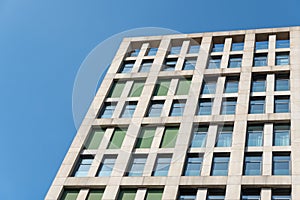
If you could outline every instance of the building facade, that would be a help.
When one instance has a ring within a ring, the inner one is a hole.
[[[272,200],[300,199],[300,96],[299,88],[300,78],[300,27],[281,28],[187,34],[126,38],[122,42],[79,130],[48,192],[46,199],[77,200],[94,200],[98,199],[109,200],[173,200],[177,199],[188,200],[215,200],[219,199],[234,200]]]

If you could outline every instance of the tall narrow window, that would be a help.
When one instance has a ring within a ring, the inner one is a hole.
[[[273,128],[273,145],[276,146],[290,146],[290,125],[288,124],[275,124]]]
[[[289,74],[276,74],[275,89],[275,91],[288,91],[290,87]]]
[[[290,112],[290,101],[289,96],[275,96],[275,105],[274,112],[277,113],[285,113]]]
[[[207,80],[203,82],[202,90],[201,94],[215,94],[216,88],[216,80]]]
[[[137,104],[137,102],[134,102],[130,101],[132,102],[127,102],[126,101],[125,106],[121,115],[122,118],[131,118],[133,115],[135,111]]]
[[[104,191],[103,189],[90,189],[87,199],[88,200],[101,200],[103,195]]]
[[[246,146],[262,146],[263,138],[263,125],[250,125],[252,126],[248,126],[247,135],[247,139]]]
[[[196,65],[196,58],[192,58],[190,59],[186,59],[183,66],[183,70],[194,70]]]
[[[134,81],[133,85],[130,91],[129,97],[139,97],[141,94],[143,90],[144,86],[144,81]]]
[[[198,127],[195,127],[194,130],[193,137],[191,143],[191,147],[194,148],[201,147],[205,147],[206,143],[206,139],[208,130],[208,127],[206,126],[202,126]]]
[[[98,149],[99,146],[101,142],[105,132],[105,130],[101,129],[93,129],[89,135],[89,136],[85,144],[85,148],[88,149]]]
[[[275,54],[277,55],[276,56],[275,65],[289,65],[289,53],[287,52],[279,52]]]
[[[146,155],[137,155],[135,156],[134,156],[131,162],[131,165],[128,170],[127,176],[142,176],[144,169],[146,163],[147,157]]]
[[[213,99],[200,99],[199,102],[199,106],[198,115],[211,115],[212,107],[213,103]]]
[[[238,91],[239,83],[239,79],[236,77],[228,77],[226,78],[225,87],[225,91],[223,92],[228,93],[237,93]]]
[[[186,164],[185,169],[183,175],[186,176],[199,176],[201,172],[202,163],[203,157],[198,154],[189,154],[186,160]]]
[[[236,98],[225,98],[227,99],[223,99],[222,106],[221,114],[224,115],[228,115],[235,114],[236,105],[237,101]]]
[[[236,56],[230,56],[228,66],[228,68],[240,68],[242,64],[242,56],[238,56],[240,55]]]
[[[261,75],[259,76],[254,75],[252,81],[252,85],[251,92],[265,92],[266,90],[266,76]]]
[[[185,101],[181,100],[182,101],[174,101],[172,105],[171,111],[170,112],[170,116],[182,116],[184,111],[185,105]]]
[[[219,127],[217,138],[216,147],[230,147],[232,142],[232,138],[233,126],[222,126],[224,127]]]
[[[163,148],[174,148],[176,141],[178,133],[179,127],[166,127],[164,133],[160,147]]]
[[[115,82],[112,87],[112,88],[109,93],[108,96],[108,97],[112,98],[116,98],[120,97],[125,86],[125,83],[127,82],[119,81],[117,82]]]
[[[212,56],[209,61],[207,68],[208,69],[218,69],[220,68],[221,60],[221,56]]]
[[[134,61],[125,61],[123,64],[122,69],[121,67],[120,73],[130,73],[131,72],[134,65]]]
[[[153,60],[145,60],[143,61],[142,62],[142,63],[140,67],[139,72],[149,72],[152,66],[153,62]]]
[[[250,176],[257,175],[261,175],[262,163],[262,157],[261,153],[249,153],[245,155],[244,166],[244,175],[248,175]]]
[[[255,54],[254,57],[254,64],[252,64],[256,67],[257,65],[257,67],[262,66],[267,66],[267,54]]]
[[[136,189],[121,189],[118,196],[117,200],[135,200],[136,192],[137,192]]]
[[[265,101],[264,97],[260,97],[256,98],[251,98],[250,101],[249,114],[260,114],[265,113]]]
[[[290,175],[290,154],[288,153],[273,153],[273,165],[272,174],[275,175]]]
[[[111,118],[116,107],[116,104],[118,103],[114,102],[108,102],[104,103],[104,105],[100,113],[99,118]]]
[[[107,155],[109,156],[104,156],[104,157],[101,163],[98,174],[99,177],[106,177],[110,176],[113,170],[117,157],[116,155]]]
[[[172,58],[167,58],[169,59],[166,59],[165,63],[162,67],[162,71],[174,71],[177,63],[177,57],[176,59]]]
[[[170,155],[158,155],[154,169],[152,175],[155,176],[167,176],[168,174],[169,169],[171,162],[171,160],[172,156]]]
[[[188,79],[183,79],[179,80],[176,92],[176,95],[187,95],[189,92],[190,87],[191,83],[191,78],[186,78]]]
[[[163,189],[149,189],[147,190],[146,199],[144,200],[161,200],[162,198],[163,193]]]
[[[157,82],[155,86],[154,95],[155,96],[165,96],[167,95],[170,84],[170,80],[161,80]]]
[[[126,133],[127,130],[125,129],[116,128],[114,131],[114,132],[109,144],[108,149],[117,149],[121,148],[123,141],[125,137]]]
[[[135,147],[138,148],[150,148],[153,140],[153,138],[155,134],[156,128],[154,127],[142,127],[141,131],[140,132],[139,136],[137,140],[136,145]]]
[[[227,176],[228,172],[229,156],[229,154],[215,154],[213,158],[212,168],[211,173],[212,176]]]
[[[92,156],[84,156],[80,158],[77,164],[77,166],[73,174],[74,177],[86,177],[88,174],[90,168],[92,164],[94,157]]]
[[[164,105],[164,101],[151,101],[151,104],[149,108],[147,116],[150,117],[160,117],[161,115],[162,110]]]

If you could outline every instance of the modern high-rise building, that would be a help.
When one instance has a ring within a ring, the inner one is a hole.
[[[125,38],[121,43],[118,51],[60,168],[46,196],[47,200],[198,200],[277,200],[300,199],[300,27],[281,28],[171,35]]]

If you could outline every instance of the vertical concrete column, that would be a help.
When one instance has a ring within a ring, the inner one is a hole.
[[[227,68],[229,60],[230,53],[232,41],[232,38],[226,38],[225,41],[224,45],[223,54],[221,62],[220,68]]]
[[[206,200],[207,198],[206,199],[207,195],[207,189],[205,188],[199,188],[197,191],[197,193],[196,200]]]
[[[270,200],[271,198],[271,188],[262,188],[261,191],[261,200]]]
[[[78,195],[76,200],[86,200],[88,196],[89,190],[87,189],[81,189]]]
[[[185,61],[185,57],[188,50],[190,41],[188,39],[187,41],[183,41],[183,42],[179,56],[175,67],[175,70],[182,70],[183,65]]]
[[[273,113],[274,111],[274,91],[275,79],[275,75],[273,74],[268,74],[266,78],[266,91],[265,108],[265,112],[268,113]]]
[[[164,194],[163,192],[162,200],[172,200],[176,199],[178,190],[178,186],[176,185],[166,185],[164,189]]]
[[[150,45],[149,43],[143,43],[140,51],[137,57],[133,67],[132,69],[132,73],[134,73],[138,72],[143,60],[144,55],[145,55],[147,50]]]
[[[273,124],[271,123],[266,123],[264,126],[264,145],[263,149],[264,149],[263,153],[262,164],[262,175],[272,175],[272,147],[273,129]]]
[[[147,189],[145,188],[139,188],[137,191],[135,198],[135,200],[140,200],[145,199],[147,191]]]
[[[226,79],[227,78],[223,76],[219,76],[217,82],[216,87],[216,91],[214,100],[212,110],[212,115],[217,115],[221,114],[222,104],[223,99],[222,96],[223,98],[223,93]]]
[[[268,56],[268,66],[275,66],[275,56],[276,40],[276,35],[270,35],[269,38]]]
[[[119,190],[119,185],[117,184],[109,184],[111,185],[107,185],[104,191],[103,195],[102,200],[113,200],[117,199],[117,197]]]

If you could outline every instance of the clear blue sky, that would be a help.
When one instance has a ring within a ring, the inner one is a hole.
[[[0,0],[0,109],[1,159],[0,170],[1,174],[0,183],[0,200],[36,200],[43,199],[63,159],[76,132],[72,116],[72,92],[74,80],[81,63],[90,51],[102,41],[112,35],[129,29],[141,27],[161,27],[173,29],[185,33],[224,30],[300,25],[299,7],[300,3],[295,0],[276,1],[248,0],[250,1],[230,0],[203,1],[199,0],[182,1],[158,0],[147,1],[135,0],[124,1],[106,0],[25,0]]]

